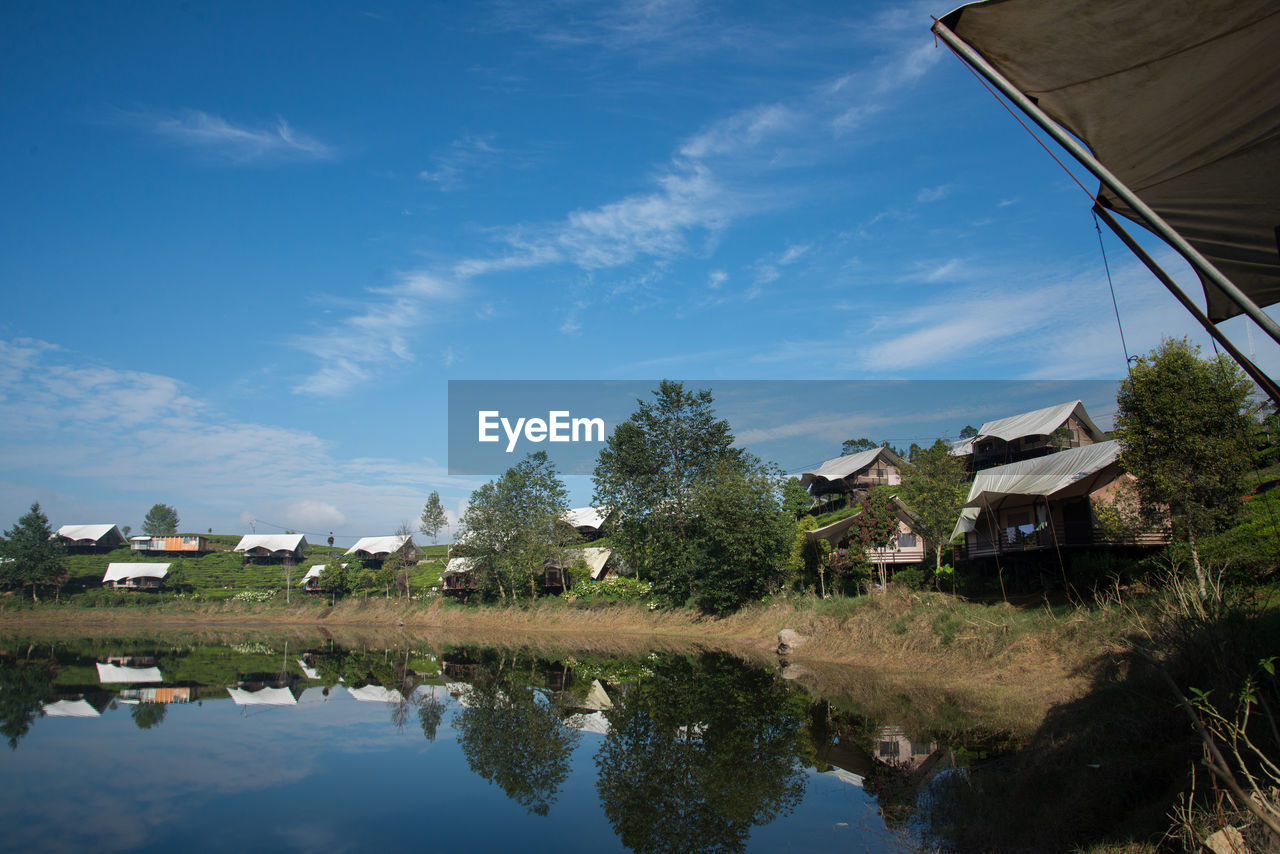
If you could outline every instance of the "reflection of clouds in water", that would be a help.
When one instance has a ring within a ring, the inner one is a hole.
[[[315,821],[276,829],[276,835],[286,850],[308,852],[323,851],[327,854],[344,854],[360,849],[355,843],[343,840],[341,832],[336,828],[319,824],[318,816]]]
[[[299,782],[314,774],[320,753],[360,754],[405,747],[404,733],[388,725],[387,704],[356,703],[339,691],[327,703],[298,707],[252,709],[247,715],[228,700],[206,700],[203,706],[171,706],[161,727],[138,731],[125,709],[108,711],[104,717],[72,727],[62,720],[38,720],[31,737],[6,759],[0,791],[0,819],[7,829],[6,848],[33,851],[132,850],[153,842],[156,829],[188,826],[210,796],[241,794]],[[301,827],[281,831],[290,845],[300,847],[320,829]],[[300,749],[300,734],[308,745],[324,745],[323,749]],[[328,837],[324,848],[333,850],[334,838]]]

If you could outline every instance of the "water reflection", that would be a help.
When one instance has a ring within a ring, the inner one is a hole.
[[[441,839],[476,849],[632,850],[636,852],[790,850],[820,851],[854,844],[871,851],[912,850],[910,818],[930,780],[954,761],[934,735],[905,729],[843,701],[833,705],[772,672],[721,653],[653,654],[640,660],[580,655],[555,659],[523,651],[416,646],[364,650],[321,639],[307,645],[251,641],[227,645],[88,640],[42,645],[0,643],[0,729],[13,751],[0,789],[0,820],[23,826],[22,841],[36,849],[144,849],[189,842],[195,827],[223,833],[228,822],[248,832],[253,816],[287,814],[301,796],[317,805],[306,819],[271,820],[279,838],[253,847],[292,846],[322,825],[335,841],[365,847],[377,836],[394,845],[398,819],[431,805],[453,820]],[[97,818],[85,824],[67,823],[47,804],[69,800],[98,804]],[[90,782],[120,775],[149,780],[145,805],[125,786],[104,791]],[[369,831],[374,816],[383,816],[387,830]],[[77,725],[61,717],[93,718]],[[81,791],[69,779],[86,780]]]

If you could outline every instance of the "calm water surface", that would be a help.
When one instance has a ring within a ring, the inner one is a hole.
[[[925,845],[915,805],[938,777],[958,773],[954,755],[926,737],[858,713],[856,703],[820,699],[768,671],[723,654],[654,654],[635,660],[585,656],[549,660],[530,653],[479,648],[353,649],[322,641],[313,646],[254,640],[228,646],[93,640],[36,644],[10,639],[0,642],[0,734],[9,746],[0,756],[0,813],[10,850],[54,851],[363,850],[378,848],[480,851],[914,851]]]

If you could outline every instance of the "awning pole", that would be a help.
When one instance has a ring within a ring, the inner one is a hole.
[[[994,85],[1010,100],[1141,217],[1153,231],[1167,242],[1193,266],[1201,276],[1209,280],[1217,287],[1275,341],[1280,345],[1280,326],[1143,201],[1101,163],[1082,145],[941,21],[935,19],[932,29],[958,56]]]
[[[1110,213],[1099,205],[1095,205],[1092,212],[1102,219],[1129,249],[1197,320],[1212,337],[1218,342],[1272,400],[1280,407],[1280,389],[1272,379],[1241,352],[1228,339],[1155,261],[1132,237]]]

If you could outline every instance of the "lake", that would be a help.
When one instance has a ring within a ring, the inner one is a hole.
[[[247,637],[224,643],[189,643],[176,639],[3,640],[0,644],[0,733],[10,746],[0,757],[0,813],[10,850],[69,851],[432,849],[474,851],[911,851],[936,848],[924,811],[939,780],[962,778],[975,748],[953,750],[921,725],[886,719],[883,705],[855,696],[820,696],[766,667],[717,651],[663,651],[637,657],[446,645],[404,639],[384,645],[343,645],[321,638],[299,641]]]

